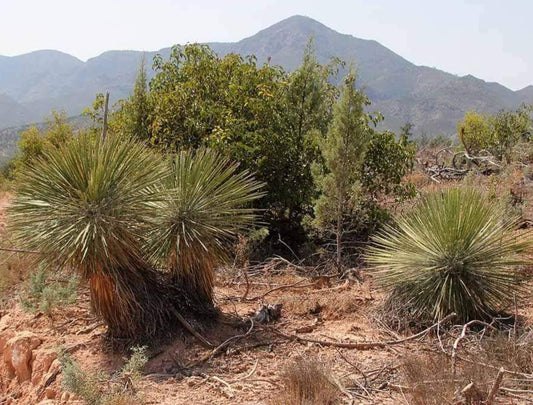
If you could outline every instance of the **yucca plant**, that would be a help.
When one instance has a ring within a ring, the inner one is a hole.
[[[237,171],[238,165],[209,149],[201,149],[196,151],[182,151],[171,163],[171,174],[165,181],[165,197],[158,205],[156,223],[150,235],[149,249],[157,261],[162,262],[172,276],[174,284],[182,286],[193,295],[197,296],[200,302],[213,302],[214,267],[227,259],[228,243],[240,232],[246,232],[254,222],[256,215],[251,203],[263,195],[261,191],[262,183],[256,181],[248,171]]]
[[[134,141],[111,136],[102,142],[98,137],[82,134],[61,148],[48,150],[43,158],[24,168],[17,180],[18,187],[10,210],[11,224],[21,244],[28,248],[39,250],[47,260],[52,258],[79,271],[89,283],[92,308],[106,321],[111,336],[140,339],[153,336],[175,323],[175,312],[185,311],[188,300],[179,288],[169,288],[158,272],[152,269],[143,250],[144,238],[154,214],[154,205],[161,196],[156,190],[161,179],[169,173],[161,162],[161,158]]]
[[[419,318],[440,318],[455,312],[460,320],[486,319],[500,313],[512,303],[513,299],[523,294],[522,280],[515,270],[516,266],[528,263],[523,254],[531,247],[531,239],[515,232],[518,224],[518,218],[504,215],[498,205],[487,202],[483,194],[473,189],[454,188],[425,195],[412,212],[397,219],[396,223],[387,227],[373,239],[373,244],[368,250],[366,259],[374,271],[378,282],[393,292],[393,298]]]

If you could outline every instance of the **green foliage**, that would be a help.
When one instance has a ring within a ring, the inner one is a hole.
[[[136,346],[131,349],[132,354],[121,369],[119,376],[129,378],[133,383],[140,378],[142,369],[143,369],[148,361],[148,357],[146,353],[146,346]]]
[[[374,201],[379,201],[383,196],[393,195],[398,199],[404,199],[414,196],[415,191],[412,185],[402,183],[404,176],[412,170],[414,165],[416,150],[414,143],[408,139],[407,134],[401,134],[397,140],[394,133],[388,131],[382,132],[371,131],[372,132],[362,168],[361,179],[361,184],[365,194],[369,198]]]
[[[371,103],[364,94],[355,88],[355,78],[354,74],[349,74],[345,80],[341,98],[335,108],[333,122],[325,138],[321,143],[321,149],[325,164],[325,173],[318,172],[316,177],[321,193],[317,201],[315,209],[317,223],[324,226],[332,221],[336,221],[345,214],[357,206],[360,194],[360,174],[364,161],[364,157],[369,145],[371,134],[371,117],[365,113],[364,108]]]
[[[315,177],[321,193],[316,202],[314,224],[320,229],[339,234],[365,237],[372,233],[389,219],[389,214],[380,204],[385,197],[393,196],[398,200],[412,197],[415,192],[413,185],[403,183],[403,178],[413,167],[416,152],[414,143],[408,139],[412,126],[406,124],[397,140],[394,133],[388,131],[378,132],[373,128],[382,118],[380,114],[368,114],[364,108],[371,103],[362,91],[354,89],[354,76],[348,76],[345,83],[343,95],[336,108],[334,119],[326,138],[320,144],[325,166],[315,165]],[[337,244],[343,242],[337,239]]]
[[[141,404],[142,402],[141,398],[135,393],[135,386],[141,375],[141,372],[148,360],[145,347],[134,347],[130,358],[116,374],[110,375],[83,370],[78,362],[73,359],[67,352],[61,350],[58,357],[62,366],[62,383],[65,389],[74,394],[81,397],[88,405]]]
[[[82,369],[79,363],[73,360],[71,356],[67,352],[61,351],[58,357],[62,366],[62,384],[65,389],[72,393],[81,397],[89,405],[98,405],[102,404],[102,399],[103,395],[101,391],[102,382],[103,378],[92,373],[88,373]]]
[[[318,146],[310,133],[315,130],[324,135],[331,119],[332,109],[338,91],[330,82],[331,77],[336,74],[339,63],[335,61],[325,67],[318,64],[309,45],[301,67],[290,74],[278,67],[267,64],[258,67],[255,57],[243,57],[233,54],[219,58],[207,45],[175,46],[167,62],[157,55],[154,60],[154,67],[157,73],[150,83],[150,89],[146,94],[143,90],[143,75],[139,75],[133,97],[122,102],[122,107],[111,120],[110,127],[116,132],[149,134],[148,141],[156,147],[172,153],[191,148],[210,147],[240,164],[241,170],[249,170],[265,183],[266,194],[258,204],[264,211],[264,218],[275,232],[290,232],[298,227],[303,215],[311,212],[311,201],[316,195],[310,164],[320,156]]]
[[[111,123],[111,130],[135,137],[137,139],[144,142],[150,142],[151,138],[151,124],[152,106],[148,91],[147,76],[145,65],[144,57],[143,57],[134,86],[134,91],[130,98],[119,102],[119,109],[113,116]]]
[[[509,153],[512,147],[524,139],[529,139],[532,124],[531,119],[531,114],[533,110],[533,106],[523,105],[515,111],[507,111],[503,110],[494,115],[489,115],[472,112],[467,112],[463,120],[458,123],[458,130],[460,139],[466,151],[471,154],[477,154],[484,150],[488,151],[499,159],[510,158]]]
[[[327,227],[330,223],[335,222],[335,232],[337,240],[337,265],[341,265],[342,234],[344,230],[344,219],[346,215],[350,215],[357,206],[361,198],[361,172],[365,159],[365,154],[368,148],[372,132],[371,125],[378,121],[364,111],[365,107],[371,103],[364,93],[355,88],[355,74],[349,73],[345,79],[340,100],[334,110],[333,121],[325,139],[321,143],[321,149],[325,164],[326,172],[316,175],[321,193],[316,203],[315,209],[316,221],[320,227]]]
[[[66,114],[53,111],[51,117],[47,119],[46,126],[43,132],[35,126],[31,126],[20,134],[20,140],[18,144],[18,151],[8,171],[12,170],[15,174],[21,170],[24,166],[28,165],[44,156],[46,150],[50,148],[59,148],[70,141],[73,136],[73,130],[72,126],[68,124]],[[10,177],[12,173],[8,173],[7,176]]]
[[[50,315],[53,309],[61,306],[74,304],[76,301],[76,288],[79,282],[75,276],[68,279],[51,279],[50,274],[45,265],[41,265],[36,272],[31,274],[24,292],[20,297],[23,308],[30,312],[41,312],[45,314]]]
[[[85,108],[82,112],[82,115],[90,119],[91,123],[91,128],[93,132],[98,132],[103,124],[104,109],[105,99],[105,95],[102,93],[97,93],[93,102],[90,107]]]
[[[523,238],[515,234],[518,222],[516,217],[502,216],[499,207],[486,202],[483,195],[473,189],[454,188],[426,195],[412,212],[399,218],[394,225],[389,225],[375,238],[367,253],[367,260],[381,285],[394,291],[393,296],[417,318],[441,318],[453,312],[464,322],[474,319],[487,319],[503,311],[512,303],[515,296],[519,297],[525,291],[521,286],[521,278],[513,270],[517,265],[529,263],[523,255],[533,246],[529,237]]]
[[[153,229],[150,234],[150,251],[167,266],[178,282],[193,293],[212,301],[214,278],[214,267],[227,259],[228,244],[241,232],[247,232],[254,222],[257,212],[251,207],[251,203],[263,195],[261,191],[263,184],[257,181],[246,171],[237,171],[238,165],[210,149],[201,149],[196,151],[181,152],[172,163],[172,172],[165,183],[166,195],[157,206],[157,215]]]

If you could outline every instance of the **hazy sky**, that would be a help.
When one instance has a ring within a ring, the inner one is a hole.
[[[213,41],[237,41],[289,16],[299,14],[311,17],[340,32],[367,39],[374,39],[415,64],[435,67],[458,75],[471,74],[488,81],[497,81],[513,89],[518,89],[533,83],[533,0],[268,0],[150,0],[0,0],[0,55],[10,56],[40,49],[55,49],[69,53],[84,60],[111,49],[157,50],[177,43]]]

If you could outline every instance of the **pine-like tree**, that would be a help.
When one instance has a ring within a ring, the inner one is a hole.
[[[365,106],[371,104],[364,92],[355,88],[356,76],[352,71],[345,76],[341,97],[334,109],[333,121],[329,129],[326,137],[322,142],[321,147],[325,165],[325,169],[314,173],[321,192],[315,207],[316,222],[320,228],[327,229],[333,226],[332,232],[336,235],[337,259],[337,264],[340,268],[342,264],[342,238],[346,217],[357,205],[360,193],[360,179],[361,169],[372,132],[371,125],[373,121],[372,116],[365,112]]]
[[[151,137],[151,123],[150,119],[151,113],[151,108],[150,95],[148,89],[148,82],[144,56],[140,64],[137,76],[135,81],[133,93],[129,98],[123,101],[120,109],[115,116],[113,125],[118,126],[118,130],[123,133],[133,137],[143,142],[149,142]]]

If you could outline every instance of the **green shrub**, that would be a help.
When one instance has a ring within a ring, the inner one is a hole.
[[[89,405],[142,404],[141,398],[137,395],[135,386],[141,376],[141,372],[148,360],[145,347],[133,347],[131,356],[117,373],[110,375],[100,372],[93,372],[82,369],[79,363],[73,359],[70,355],[64,351],[60,352],[59,357],[62,367],[62,383],[64,388],[70,392],[80,397]]]
[[[454,188],[426,195],[411,213],[398,218],[395,225],[389,225],[377,236],[373,238],[373,244],[368,250],[366,257],[379,283],[394,292],[393,296],[420,318],[441,318],[453,312],[463,321],[489,318],[499,313],[511,304],[514,296],[520,296],[524,291],[521,277],[513,270],[517,265],[529,263],[523,255],[532,246],[530,237],[522,237],[515,233],[518,223],[518,218],[502,216],[498,205],[486,203],[483,194],[472,189]]]
[[[53,309],[65,305],[70,305],[76,302],[76,288],[78,284],[78,279],[74,276],[63,280],[56,279],[51,281],[49,272],[46,271],[45,266],[41,265],[36,272],[31,274],[27,283],[26,289],[20,297],[23,308],[30,312],[41,312],[50,315]]]

